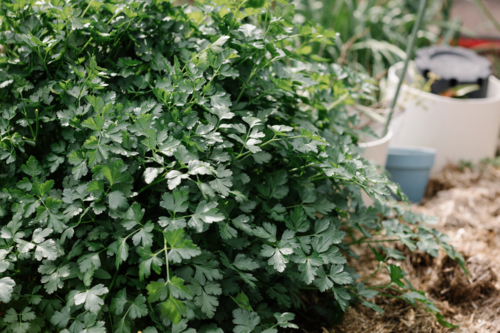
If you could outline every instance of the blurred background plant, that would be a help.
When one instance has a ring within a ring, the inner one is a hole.
[[[384,78],[389,67],[405,58],[405,50],[408,39],[416,19],[416,14],[419,1],[412,0],[296,0],[297,12],[295,19],[299,24],[314,21],[323,27],[336,31],[335,44],[316,43],[309,51],[314,59],[327,62],[335,62],[341,65],[346,65],[354,70],[370,75],[376,83],[379,83],[380,89],[372,92],[371,99],[358,101],[366,106],[378,101],[385,85]],[[428,7],[421,29],[418,33],[417,48],[435,44],[448,44],[452,42],[461,34],[474,35],[474,33],[462,26],[460,18],[452,19],[451,12],[454,0],[431,0]]]
[[[490,37],[478,42],[473,40],[473,45],[469,46],[479,53],[488,57],[492,63],[492,69],[494,74],[498,77],[500,76],[500,15],[500,8],[499,3],[495,0],[483,1],[485,0],[469,0],[466,2],[462,1],[461,5],[464,7],[474,5],[477,10],[476,16],[468,19],[476,25],[478,21],[481,22],[478,29],[486,31],[486,37]],[[493,7],[492,5],[496,3]]]

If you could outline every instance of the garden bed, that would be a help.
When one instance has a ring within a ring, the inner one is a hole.
[[[320,327],[301,325],[302,331],[307,333],[320,332],[385,332],[497,332],[500,325],[500,249],[498,245],[500,241],[500,169],[488,165],[473,169],[450,166],[430,182],[427,195],[422,205],[412,207],[418,212],[438,216],[438,222],[435,227],[449,236],[456,249],[464,254],[470,276],[466,276],[458,265],[441,253],[439,258],[433,258],[427,254],[419,251],[411,253],[400,248],[407,258],[402,264],[402,269],[408,273],[407,277],[416,289],[424,290],[429,298],[433,300],[447,320],[461,327],[454,329],[446,328],[437,323],[432,315],[399,300],[377,297],[375,302],[385,310],[385,317],[363,306],[357,305],[350,308],[340,324],[329,327]],[[363,260],[349,262],[364,278],[376,269],[376,258],[367,245],[356,250]],[[389,281],[387,274],[380,273],[370,281],[372,285],[380,285]]]

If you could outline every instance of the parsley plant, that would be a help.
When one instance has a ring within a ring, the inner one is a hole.
[[[462,259],[447,242],[447,237],[421,223],[424,217],[417,216],[388,201],[389,189],[399,190],[358,154],[357,132],[352,129],[358,118],[348,116],[344,106],[373,88],[367,78],[338,66],[313,63],[300,49],[313,42],[330,43],[334,33],[313,25],[293,26],[294,7],[283,0],[268,2],[261,0],[199,0],[194,6],[175,6],[167,1],[8,0],[0,3],[1,44],[0,71],[0,330],[11,333],[196,332],[277,332],[278,327],[293,327],[294,309],[301,307],[300,291],[313,288],[328,293],[336,305],[331,311],[345,310],[355,300],[381,312],[371,300],[383,288],[393,288],[402,300],[439,311],[404,278],[405,273],[392,261],[404,259],[399,251],[381,245],[381,240],[398,241],[436,256],[440,245],[454,258]],[[371,242],[381,269],[389,271],[392,282],[385,286],[367,286],[346,263],[346,256],[357,258],[350,246]],[[360,195],[362,189],[376,201],[375,207],[365,207]]]

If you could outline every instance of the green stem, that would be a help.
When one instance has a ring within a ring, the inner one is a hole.
[[[86,13],[89,8],[93,2],[95,0],[91,0],[86,8],[80,17],[83,17]]]
[[[168,253],[167,242],[165,236],[164,237],[164,241],[165,259],[167,275],[167,283],[170,282],[169,274],[169,270]]]
[[[255,73],[255,63],[250,75],[246,82],[244,84],[236,100],[235,105],[238,104],[238,103],[244,92],[249,82]]]
[[[315,181],[320,180],[329,179],[333,177],[327,176],[322,176],[324,177],[312,178],[311,181]]]
[[[249,150],[248,152],[241,154],[238,155],[235,159],[235,161],[240,158],[244,157],[243,159],[249,156],[250,153],[251,155],[251,153]]]
[[[86,221],[82,222],[83,217],[85,216],[90,209],[92,207],[87,207],[83,213],[84,214],[80,215],[80,218],[77,224],[71,227],[73,228],[77,227],[80,223],[95,222],[94,221],[93,219],[89,221]]]
[[[59,58],[55,60],[59,61],[59,63],[56,69],[55,73],[57,74],[58,71],[63,62],[59,60],[61,60],[65,54],[67,48],[67,44],[71,33],[72,33],[72,31],[68,33],[68,24],[66,21],[65,31],[66,29],[66,37],[63,49],[60,54]]]
[[[380,264],[380,262],[378,262],[378,266],[376,270],[367,278],[362,282],[365,283],[368,281],[374,276],[381,270],[383,265]]]
[[[338,99],[328,106],[327,111],[329,111],[333,109],[333,108],[341,103],[345,100],[350,96],[350,93],[346,93],[343,95]]]
[[[36,143],[36,137],[31,125],[29,119],[27,115],[27,110],[26,112],[25,106],[24,99],[22,95],[22,92],[20,92],[21,98],[23,105],[23,113],[26,119],[32,135],[33,137],[33,139]]]
[[[347,246],[352,245],[366,243],[378,243],[389,242],[400,241],[400,239],[384,239],[380,240],[366,240],[361,241],[359,240],[355,242],[351,242],[346,244]]]
[[[35,138],[34,136],[35,141],[37,140],[39,129],[39,113],[38,109],[35,110],[36,118],[36,129]]]
[[[311,163],[310,163],[301,167],[298,167],[290,170],[290,172],[292,172],[305,169],[306,168],[317,164],[317,162],[313,162]]]
[[[110,25],[109,24],[116,16],[119,12],[117,13],[115,13],[106,24],[106,25]]]
[[[36,52],[40,59],[43,65],[43,66],[45,69],[49,78],[51,78],[51,76],[46,64],[46,63],[40,52],[39,47],[37,47],[37,51]]]
[[[262,144],[260,147],[262,147],[274,141],[279,141],[282,139],[275,140],[276,136],[275,134],[274,137],[270,140]]]
[[[420,28],[427,6],[428,0],[420,0],[420,5],[418,13],[417,22],[415,23],[409,43],[407,44],[406,57],[403,69],[399,77],[399,81],[396,90],[386,122],[383,133],[382,137],[386,136],[393,115],[396,104],[401,88],[404,79],[407,71],[409,62],[412,56],[415,44],[417,38],[417,34]]]
[[[116,280],[119,270],[117,269],[109,286],[108,290],[112,291],[111,290]],[[105,294],[104,298],[106,296]]]
[[[490,21],[499,32],[500,30],[500,24],[495,18],[491,12],[484,4],[482,0],[474,0],[474,1],[476,5]]]
[[[386,287],[392,290],[403,294],[404,293],[406,292],[404,291],[402,291],[392,286],[390,286]]]
[[[380,262],[379,262],[376,270],[368,277],[362,282],[365,283],[371,279],[373,277],[380,271],[381,267]]]
[[[246,1],[247,0],[245,0],[241,2],[235,10],[234,12],[236,15],[237,11],[238,13],[239,11],[242,6]],[[232,31],[235,27],[235,24],[238,22],[235,18],[235,22],[232,24],[231,29]]]
[[[266,9],[266,14],[264,22],[264,25],[267,21],[270,10],[270,7],[272,2],[271,0],[268,4],[267,11]],[[263,37],[263,41],[265,42],[266,37],[268,32],[269,32],[271,24],[271,22],[268,23],[270,24],[268,24]]]
[[[154,185],[155,185],[167,179],[165,177],[167,173],[166,173],[159,177],[161,178],[144,187],[139,191],[138,190],[138,194],[142,193],[143,192],[147,189]]]
[[[363,241],[360,243],[376,243],[391,242],[400,241],[400,239],[384,239],[380,240],[367,241]]]
[[[83,50],[84,50],[93,39],[93,37],[91,37],[83,47],[83,48],[80,49],[77,55],[78,56],[80,55]]]
[[[365,288],[371,290],[380,289],[384,289],[389,287],[390,285],[390,283],[387,284],[378,286],[373,286]],[[395,290],[399,292],[401,291],[397,290]]]

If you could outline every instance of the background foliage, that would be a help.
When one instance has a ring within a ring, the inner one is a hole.
[[[6,56],[0,58],[1,106],[0,133],[0,328],[7,332],[195,332],[277,332],[277,327],[295,327],[293,310],[302,308],[301,291],[315,289],[328,294],[326,317],[332,317],[356,301],[381,312],[371,300],[382,289],[390,288],[393,296],[434,312],[441,321],[438,309],[408,283],[395,261],[405,259],[398,250],[380,245],[382,240],[398,241],[436,256],[440,245],[453,257],[464,263],[442,234],[421,223],[430,219],[413,214],[387,201],[389,190],[399,190],[358,155],[355,116],[348,117],[343,106],[370,87],[366,77],[339,66],[317,64],[300,51],[305,43],[330,42],[335,33],[314,25],[294,26],[294,6],[282,1],[199,1],[196,6],[175,7],[164,1],[35,1],[19,0],[0,3],[1,37]],[[347,264],[346,257],[358,258],[350,246],[372,242],[380,267],[390,273],[391,281],[385,286],[367,286]],[[368,208],[361,203],[361,189],[375,199],[375,206]]]
[[[309,51],[317,61],[336,62],[347,65],[357,71],[366,73],[378,81],[385,77],[387,69],[394,64],[405,59],[405,49],[414,24],[416,20],[419,1],[407,0],[328,0],[324,1],[308,0],[297,1],[297,11],[296,22],[316,22],[325,28],[334,30],[337,34],[334,39],[334,43],[316,43],[310,46]],[[461,24],[459,19],[452,20],[450,16],[452,5],[452,0],[430,0],[416,42],[418,48],[439,43],[450,44],[459,32],[469,32]],[[371,97],[377,97],[375,92]]]

